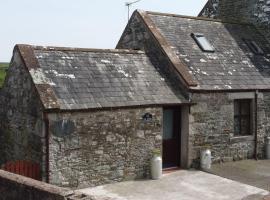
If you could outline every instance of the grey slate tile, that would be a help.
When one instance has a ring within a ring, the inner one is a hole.
[[[253,54],[243,40],[243,38],[254,40],[263,50],[265,54],[270,54],[270,48],[269,43],[265,39],[253,26],[249,25],[224,23],[212,21],[188,18],[158,14],[148,14],[158,29],[168,42],[173,48],[175,53],[188,67],[199,83],[199,89],[214,90],[217,85],[221,88],[225,88],[224,84],[230,84],[226,79],[233,80],[230,85],[231,89],[243,89],[243,84],[245,89],[252,88],[270,88],[270,61],[266,56]],[[192,33],[196,33],[196,32],[204,34],[204,35],[214,47],[216,51],[213,53],[207,53],[202,51],[190,35]],[[247,85],[243,80],[247,79],[253,83]],[[214,81],[218,79],[222,80],[218,82]],[[234,76],[236,75],[240,76],[237,78]]]
[[[61,109],[65,109],[69,110],[76,109],[81,109],[122,106],[134,106],[154,104],[167,104],[172,102],[180,104],[187,101],[182,94],[174,81],[157,70],[146,55],[141,53],[120,53],[104,52],[69,50],[61,51],[61,49],[53,50],[49,50],[37,48],[34,52],[44,75],[47,79],[54,83],[52,87],[57,97]]]

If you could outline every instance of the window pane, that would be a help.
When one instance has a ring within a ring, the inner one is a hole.
[[[209,52],[213,52],[215,51],[213,47],[203,34],[197,33],[192,33],[191,35],[195,40],[199,46],[203,51]]]
[[[263,51],[255,41],[248,39],[243,39],[251,51],[255,54],[259,55],[263,55],[264,53]]]
[[[250,117],[251,111],[251,102],[253,102],[249,99],[241,99],[237,100],[234,100],[234,129],[235,135],[250,135],[251,133],[251,115]]]
[[[240,121],[238,117],[235,117],[234,120],[234,133],[237,135],[241,134],[240,133]]]
[[[241,104],[241,114],[244,115],[249,115],[250,113],[250,103],[247,99],[247,101],[243,101]]]
[[[165,109],[163,113],[163,139],[172,139],[173,137],[173,110],[171,109]]]
[[[199,43],[203,48],[205,51],[214,51],[213,47],[211,45],[206,39],[204,36],[200,36],[198,37],[197,38],[197,39]]]
[[[234,101],[234,115],[239,115],[240,114],[239,109],[240,109],[239,106],[239,102],[238,101]]]
[[[249,135],[250,133],[250,122],[249,117],[242,117],[241,120],[241,135]]]
[[[254,52],[257,54],[263,54],[264,53],[260,47],[259,47],[255,41],[253,41],[252,40],[251,45],[254,49]]]

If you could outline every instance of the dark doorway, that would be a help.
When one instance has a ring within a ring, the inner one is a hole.
[[[180,163],[181,147],[180,148],[181,140],[181,136],[180,138],[181,132],[181,111],[180,107],[171,107],[167,108],[163,108],[163,148],[162,152],[163,162],[163,168],[167,168],[180,167]]]

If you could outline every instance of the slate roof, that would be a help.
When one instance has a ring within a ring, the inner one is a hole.
[[[267,41],[252,25],[246,24],[226,23],[216,20],[167,14],[150,12],[146,12],[147,17],[151,19],[156,29],[166,41],[174,54],[184,65],[192,76],[194,80],[198,82],[198,86],[189,88],[197,90],[227,90],[270,89],[270,45]],[[199,47],[191,36],[191,33],[202,33],[215,48],[215,52],[211,53],[203,52]],[[243,40],[243,38],[254,40],[260,47],[264,51],[265,55],[254,55]]]
[[[174,82],[168,78],[152,65],[149,59],[142,51],[124,50],[108,50],[86,49],[63,48],[51,47],[43,47],[23,45],[18,45],[19,50],[28,68],[46,109],[54,108],[65,110],[116,107],[130,106],[153,105],[179,104],[187,102]]]

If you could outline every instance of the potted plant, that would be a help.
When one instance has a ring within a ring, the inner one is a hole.
[[[161,178],[162,176],[162,162],[161,153],[160,149],[154,149],[152,153],[153,153],[153,155],[151,161],[151,175],[152,179],[157,180]]]

